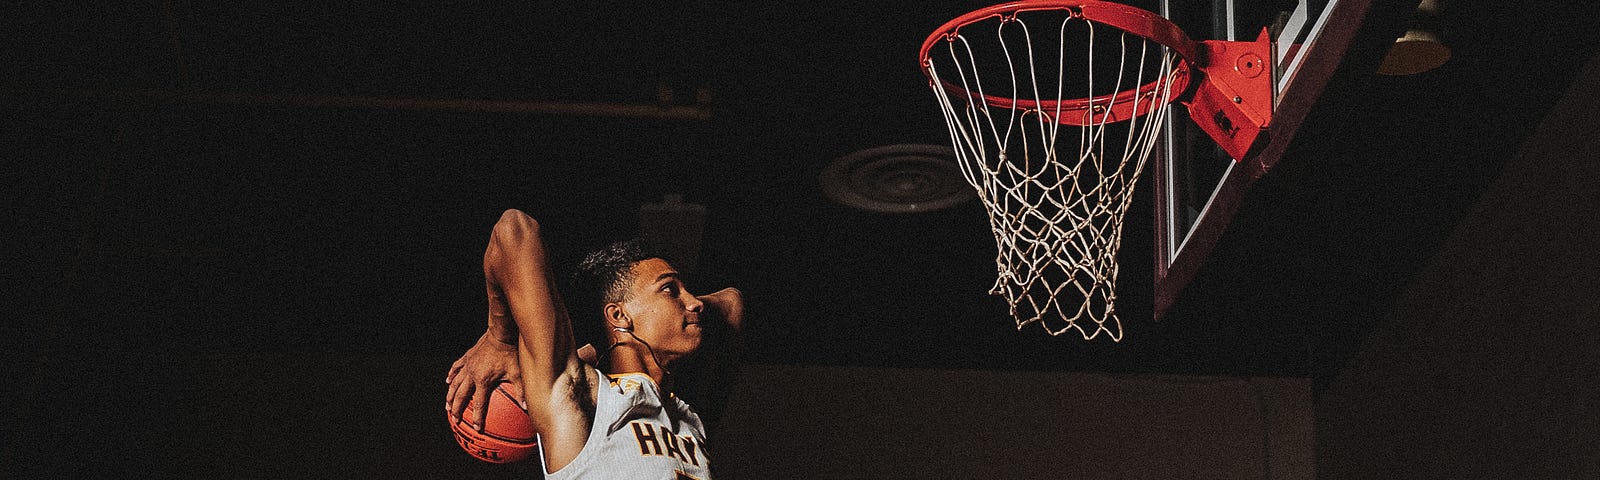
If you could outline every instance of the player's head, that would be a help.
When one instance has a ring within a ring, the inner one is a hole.
[[[679,274],[659,252],[646,242],[637,239],[614,243],[587,256],[578,266],[575,278],[575,294],[581,297],[575,302],[573,315],[589,318],[608,334],[597,337],[624,340],[643,340],[662,361],[669,361],[691,353],[700,346],[701,334],[698,317],[703,305],[685,287]]]

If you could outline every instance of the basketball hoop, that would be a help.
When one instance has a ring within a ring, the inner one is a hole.
[[[1237,159],[1246,155],[1269,123],[1272,105],[1269,43],[1265,31],[1256,42],[1192,41],[1176,26],[1154,13],[1121,4],[1095,0],[1047,1],[1030,0],[1001,4],[974,11],[944,24],[921,45],[920,63],[941,106],[962,172],[986,206],[997,247],[997,281],[989,293],[1006,297],[1018,329],[1036,322],[1053,336],[1075,329],[1087,340],[1104,333],[1119,342],[1123,332],[1115,309],[1118,254],[1125,215],[1132,202],[1134,187],[1155,144],[1173,101],[1187,105],[1196,123]]]

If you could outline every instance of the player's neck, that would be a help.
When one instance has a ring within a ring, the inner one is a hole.
[[[635,341],[619,341],[612,349],[607,358],[609,373],[630,373],[637,372],[646,374],[654,380],[659,387],[666,389],[669,370],[657,362],[649,349]]]

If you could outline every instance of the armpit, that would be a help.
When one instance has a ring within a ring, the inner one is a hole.
[[[579,407],[580,411],[585,412],[588,417],[592,418],[596,408],[598,372],[588,365],[575,360],[569,363],[569,371],[566,376],[568,392],[573,403]]]

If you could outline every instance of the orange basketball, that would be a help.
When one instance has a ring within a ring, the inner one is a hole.
[[[452,411],[446,413],[456,440],[466,452],[483,461],[494,463],[509,463],[527,459],[537,446],[533,424],[527,412],[509,391],[508,383],[501,383],[490,394],[484,429],[480,433],[476,425],[468,420],[457,418]],[[469,409],[477,407],[469,405]]]

